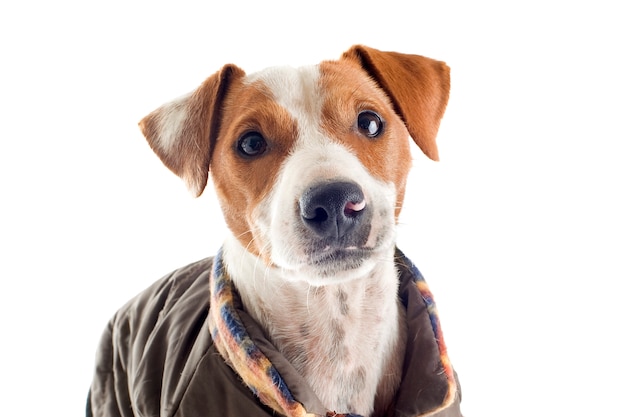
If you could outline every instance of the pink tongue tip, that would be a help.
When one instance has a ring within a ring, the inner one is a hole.
[[[363,200],[363,201],[355,203],[356,202],[348,202],[345,207],[346,212],[356,212],[360,211],[364,209],[366,205],[365,200]]]

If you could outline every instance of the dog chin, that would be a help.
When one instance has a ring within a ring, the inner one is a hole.
[[[292,281],[304,281],[313,286],[322,286],[346,282],[364,277],[370,274],[374,269],[377,263],[374,251],[354,248],[349,249],[329,249],[322,251],[317,251],[308,255],[305,262],[286,268],[281,268],[286,279]]]

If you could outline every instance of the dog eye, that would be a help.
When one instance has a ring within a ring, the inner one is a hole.
[[[373,138],[378,137],[382,133],[384,124],[382,118],[376,113],[369,110],[360,112],[357,119],[357,126],[361,133],[368,137]]]
[[[257,156],[261,154],[266,150],[267,144],[265,140],[261,134],[257,132],[250,132],[243,135],[239,140],[237,146],[239,153],[243,155],[248,157]]]

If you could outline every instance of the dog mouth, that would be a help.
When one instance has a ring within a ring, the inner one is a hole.
[[[327,246],[320,249],[311,251],[307,256],[307,262],[308,266],[314,268],[320,276],[327,276],[360,268],[365,262],[371,258],[373,251],[372,249],[354,247],[337,247]]]

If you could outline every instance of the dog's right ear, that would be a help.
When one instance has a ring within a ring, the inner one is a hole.
[[[140,121],[139,125],[150,146],[168,168],[184,180],[189,190],[196,196],[200,196],[207,184],[210,161],[219,128],[222,115],[222,103],[233,80],[241,78],[245,75],[244,71],[230,63],[207,79],[203,83],[198,89],[180,98],[165,104],[149,114]]]

